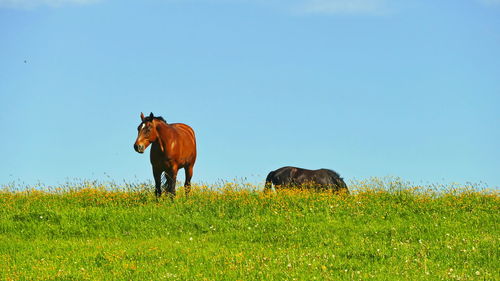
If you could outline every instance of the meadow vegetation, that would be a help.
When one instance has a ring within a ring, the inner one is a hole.
[[[325,192],[290,191],[266,193],[248,184],[225,183],[215,186],[194,185],[191,196],[185,198],[181,188],[173,201],[165,197],[157,201],[149,184],[125,185],[93,183],[86,182],[54,188],[33,188],[17,191],[5,186],[0,192],[0,280],[500,280],[500,230],[499,196],[496,190],[483,190],[475,186],[454,185],[421,187],[396,179],[373,179],[349,183],[351,195],[335,195]]]

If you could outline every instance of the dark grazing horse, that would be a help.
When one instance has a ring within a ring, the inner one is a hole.
[[[193,168],[196,158],[196,141],[193,129],[187,125],[181,123],[169,124],[160,116],[155,117],[152,112],[147,118],[141,113],[141,122],[138,128],[138,135],[133,148],[139,153],[143,153],[147,147],[151,144],[150,155],[150,161],[152,166],[157,198],[161,196],[161,180],[163,172],[166,180],[167,191],[173,198],[175,195],[175,189],[177,173],[179,169],[184,168],[185,172],[185,188],[186,196],[190,191],[190,184],[193,173]]]
[[[273,184],[276,190],[287,188],[312,188],[318,190],[326,190],[330,189],[334,192],[343,192],[348,193],[348,190],[347,186],[339,174],[332,170],[326,169],[311,170],[287,166],[270,172],[266,178],[265,191],[269,191]]]

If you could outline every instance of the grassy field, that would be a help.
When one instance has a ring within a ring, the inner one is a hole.
[[[500,226],[499,197],[497,191],[482,191],[462,186],[422,188],[396,180],[371,179],[350,184],[351,194],[339,196],[325,193],[295,191],[265,194],[247,185],[227,183],[217,187],[195,186],[191,197],[185,198],[180,191],[174,201],[165,198],[155,200],[150,186],[119,187],[94,183],[40,190],[13,191],[6,188],[0,192],[0,280],[500,280]]]

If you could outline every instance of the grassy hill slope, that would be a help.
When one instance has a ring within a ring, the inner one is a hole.
[[[266,194],[234,184],[226,184],[215,189],[195,185],[193,195],[187,198],[180,193],[174,201],[164,198],[156,201],[150,189],[137,188],[128,190],[86,183],[76,188],[65,188],[46,191],[0,191],[0,279],[7,280],[305,280],[500,280],[500,259],[499,252],[500,230],[499,198],[496,192],[481,192],[465,189],[436,192],[398,183],[396,188],[373,187],[373,182],[358,183],[351,188],[353,194],[339,196],[326,193],[295,191]]]

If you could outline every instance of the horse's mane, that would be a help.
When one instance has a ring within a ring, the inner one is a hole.
[[[166,124],[167,124],[166,120],[161,116],[156,116],[150,117],[152,116],[149,116],[145,117],[145,118],[143,122],[150,122],[154,120],[157,120],[162,122]]]

